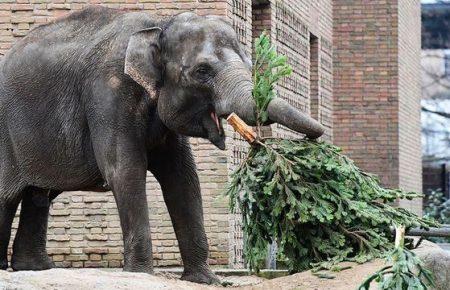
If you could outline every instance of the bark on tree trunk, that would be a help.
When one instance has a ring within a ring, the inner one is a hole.
[[[228,116],[227,121],[234,129],[237,132],[249,143],[251,144],[255,142],[257,136],[253,129],[249,126],[240,118],[234,113],[233,113]]]

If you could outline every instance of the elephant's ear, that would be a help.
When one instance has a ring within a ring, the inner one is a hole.
[[[133,34],[129,40],[126,52],[124,71],[129,76],[146,90],[152,99],[157,99],[156,83],[161,79],[160,48],[159,43],[159,38],[162,28],[156,27],[139,31]]]

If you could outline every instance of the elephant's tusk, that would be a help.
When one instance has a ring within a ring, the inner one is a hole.
[[[215,123],[219,133],[219,135],[222,135],[222,130],[219,119],[217,115],[213,110],[210,114],[211,118]]]

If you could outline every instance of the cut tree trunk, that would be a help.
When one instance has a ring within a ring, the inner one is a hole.
[[[251,144],[255,142],[257,138],[257,134],[254,132],[253,128],[249,126],[238,116],[234,113],[233,113],[228,116],[227,121],[234,129],[237,132],[249,143]]]

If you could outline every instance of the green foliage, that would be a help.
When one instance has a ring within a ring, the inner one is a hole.
[[[422,261],[412,252],[402,247],[396,247],[395,249],[388,253],[386,260],[387,263],[391,265],[385,267],[375,273],[365,280],[358,289],[361,290],[369,290],[371,283],[375,280],[378,284],[378,289],[383,290],[397,289],[402,290],[424,290],[429,289],[430,286],[435,286],[432,273],[423,267]]]
[[[424,217],[432,218],[442,224],[450,224],[450,200],[445,197],[443,192],[439,190],[435,191],[430,191],[426,196],[424,208]],[[450,242],[450,238],[442,238],[435,237],[431,238],[428,238],[434,242]]]
[[[278,245],[279,256],[292,272],[308,269],[314,266],[318,269],[322,267],[329,268],[342,260],[362,262],[382,255],[386,251],[392,249],[390,226],[394,223],[408,226],[429,227],[435,223],[418,217],[405,209],[392,207],[388,203],[404,198],[410,199],[421,196],[420,194],[381,187],[376,177],[362,171],[348,158],[342,154],[339,148],[330,144],[308,140],[293,140],[265,139],[250,148],[247,159],[232,175],[227,193],[231,200],[230,205],[232,211],[240,210],[243,216],[243,228],[245,236],[244,254],[251,268],[258,270],[266,256],[268,243],[275,241]],[[291,69],[286,64],[286,58],[277,55],[264,33],[256,42],[256,59],[253,70],[255,87],[253,93],[257,106],[257,115],[260,124],[265,120],[267,105],[275,96],[273,85],[282,77],[290,73]]]
[[[421,219],[406,209],[393,207],[387,204],[401,198],[411,199],[422,195],[412,192],[406,192],[396,189],[388,189],[381,187],[376,177],[361,170],[335,146],[327,143],[308,140],[291,140],[267,139],[258,145],[251,147],[246,161],[233,173],[227,194],[231,197],[230,207],[234,212],[239,208],[243,216],[243,229],[246,236],[244,250],[245,256],[250,267],[257,270],[267,252],[267,245],[273,240],[277,242],[280,257],[292,272],[301,271],[315,266],[328,268],[342,261],[364,262],[373,258],[382,256],[384,252],[392,249],[390,226],[394,223],[412,227],[427,227],[435,225],[432,221]]]
[[[287,63],[287,58],[281,55],[277,55],[276,50],[271,44],[268,36],[263,32],[255,42],[255,62],[253,66],[253,83],[255,84],[252,93],[255,100],[257,109],[256,114],[258,124],[263,124],[268,118],[266,110],[269,103],[275,96],[274,86],[277,81],[283,77],[291,74],[292,68]]]

